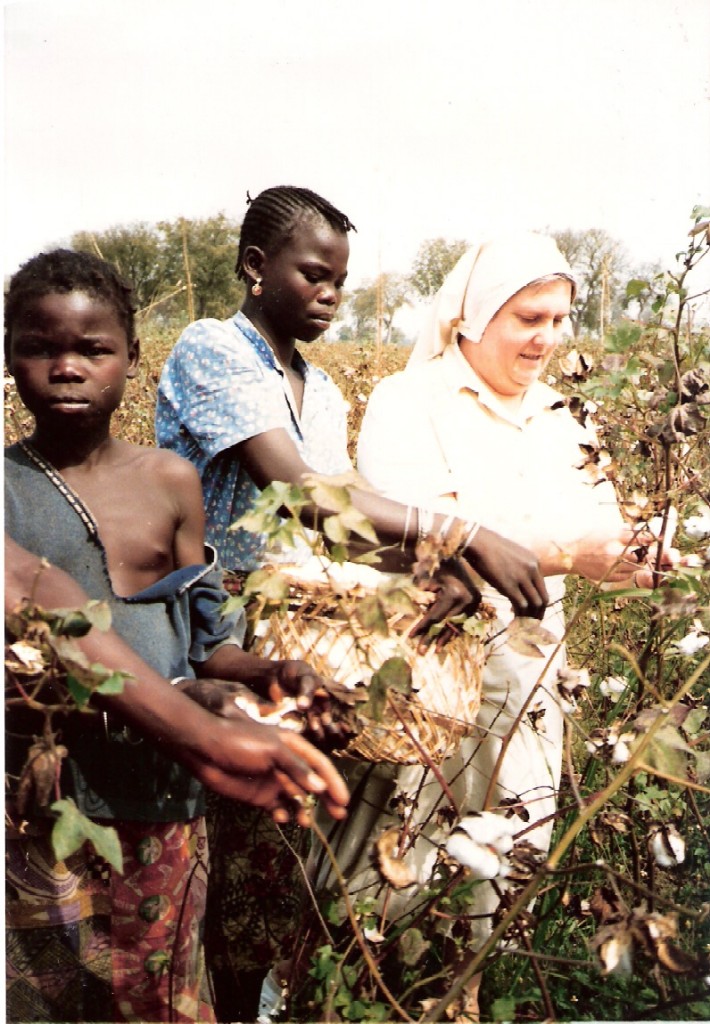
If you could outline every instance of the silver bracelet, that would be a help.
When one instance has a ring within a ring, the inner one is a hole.
[[[418,508],[418,528],[417,537],[419,543],[432,532],[434,516],[433,512],[422,508]]]
[[[183,676],[178,676],[170,679],[170,686],[176,686],[183,682],[191,682],[190,678]]]
[[[407,505],[404,528],[400,546],[402,551],[404,551],[407,543],[411,518],[413,508],[411,505]]]
[[[457,555],[463,555],[466,550],[477,534],[481,525],[479,522],[475,522],[470,524],[467,532],[463,540],[460,544],[457,550]]]
[[[446,541],[447,538],[453,524],[456,520],[456,515],[450,515],[445,519],[440,528],[439,533],[442,541]]]

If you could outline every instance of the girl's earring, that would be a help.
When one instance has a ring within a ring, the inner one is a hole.
[[[257,279],[253,285],[251,289],[252,295],[256,297],[260,296],[262,294],[262,290],[261,283],[260,279]]]

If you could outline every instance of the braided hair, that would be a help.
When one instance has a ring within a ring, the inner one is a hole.
[[[343,234],[356,229],[347,216],[322,197],[308,189],[291,186],[276,186],[265,190],[253,200],[247,191],[247,210],[241,227],[237,261],[235,269],[239,279],[246,280],[242,265],[245,249],[250,246],[257,246],[272,255],[281,250],[290,240],[296,227],[305,216],[319,217],[327,221],[333,229]]]
[[[103,302],[113,309],[130,343],[135,339],[133,292],[131,285],[123,279],[111,264],[91,253],[79,252],[67,249],[58,249],[45,253],[41,253],[31,258],[12,276],[5,298],[5,343],[9,341],[12,327],[27,304],[49,294],[81,291]]]

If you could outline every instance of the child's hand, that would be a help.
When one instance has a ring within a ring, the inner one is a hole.
[[[329,750],[344,746],[352,731],[346,724],[339,709],[335,710],[331,697],[335,698],[347,705],[352,704],[352,694],[348,689],[332,680],[325,681],[304,662],[292,660],[274,662],[274,677],[269,686],[269,698],[278,706],[288,694],[296,697],[296,707],[303,713],[304,727],[302,731],[313,742]]]
[[[186,745],[180,752],[180,758],[203,784],[226,797],[268,809],[275,821],[283,823],[294,817],[301,826],[308,827],[311,821],[313,797],[318,797],[327,811],[336,819],[345,817],[349,794],[343,779],[329,759],[298,734],[253,722],[238,710],[236,716],[227,720],[215,717],[203,743]]]
[[[341,709],[333,709],[331,697],[339,698],[341,703],[348,705],[353,703],[352,692],[331,680],[325,685],[302,661],[273,662],[274,677],[269,688],[269,701],[265,700],[246,685],[231,681],[208,678],[182,681],[175,687],[212,713],[227,718],[236,718],[245,714],[253,720],[265,725],[274,725],[303,734],[314,743],[328,750],[338,749],[346,744],[353,731]],[[287,695],[279,682],[280,674],[278,670],[285,665],[283,681],[298,693],[298,682],[316,680],[318,688],[308,694],[308,703],[304,708],[303,693],[297,698]]]

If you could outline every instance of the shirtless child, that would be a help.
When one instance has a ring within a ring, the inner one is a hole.
[[[204,547],[202,499],[198,475],[192,466],[170,452],[144,448],[110,437],[110,419],[122,400],[126,380],[135,375],[139,356],[129,288],[108,264],[90,255],[60,250],[33,258],[13,276],[6,300],[5,355],[20,396],[36,420],[32,437],[5,450],[6,529],[12,541],[69,573],[90,597],[108,601],[115,630],[159,675],[193,688],[195,677],[240,680],[266,696],[273,684],[300,694],[305,706],[318,680],[303,662],[269,662],[242,652],[234,636],[235,620],[222,617],[221,573],[213,552]],[[13,980],[8,993],[9,1019],[26,1019],[31,1004],[42,1019],[211,1020],[211,1011],[200,989],[201,971],[198,936],[203,911],[204,875],[196,870],[200,854],[205,857],[201,786],[189,772],[108,713],[107,728],[97,725],[97,716],[76,716],[65,725],[70,762],[62,776],[62,792],[94,819],[110,819],[123,843],[124,874],[88,871],[88,849],[62,866],[54,866],[45,835],[9,843],[9,874],[17,898],[7,902],[12,948],[25,951],[12,962]],[[48,887],[42,895],[58,916],[46,915],[54,927],[37,929],[23,910],[23,882],[30,862]],[[325,802],[335,817],[343,815],[347,792],[327,760],[310,761],[326,788]],[[289,817],[288,797],[303,792],[287,771],[280,771],[281,796],[264,801],[280,821]],[[37,944],[39,930],[56,951],[56,964],[35,969],[27,942]],[[286,743],[296,755],[315,751],[269,730],[267,744]],[[61,895],[58,868],[76,882],[73,896]],[[185,700],[183,714],[205,715],[199,707]]]

